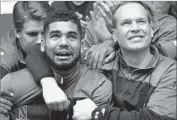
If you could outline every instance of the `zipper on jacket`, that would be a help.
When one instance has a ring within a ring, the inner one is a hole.
[[[127,81],[126,86],[120,95],[120,101],[121,99],[123,94],[126,90],[128,88],[128,84],[129,82],[128,83]],[[128,80],[130,80],[131,77],[134,72],[138,70],[139,69],[136,69],[132,71],[127,77]]]
[[[59,83],[62,85],[63,85],[63,77],[61,77],[61,79]]]

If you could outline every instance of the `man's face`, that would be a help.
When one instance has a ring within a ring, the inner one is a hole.
[[[149,47],[151,41],[152,31],[151,27],[148,21],[147,12],[143,6],[137,3],[130,3],[123,5],[119,8],[118,9],[114,15],[114,16],[116,19],[117,23],[115,31],[115,34],[114,34],[118,42],[121,49],[130,51],[134,51],[145,49]]]
[[[48,57],[54,66],[52,67],[54,67],[61,70],[67,70],[73,67],[78,61],[80,57],[81,42],[80,38],[81,39],[77,24],[74,23],[69,21],[57,21],[59,22],[54,22],[49,24],[48,28],[45,33],[45,51]]]
[[[72,1],[73,4],[77,6],[82,6],[80,5],[84,4],[85,1]]]
[[[43,30],[44,23],[43,21],[29,20],[27,21],[23,24],[23,27],[20,32],[17,33],[17,37],[18,37],[22,48],[25,53],[27,53],[32,45],[36,43],[40,43],[42,38],[43,32],[44,28]]]

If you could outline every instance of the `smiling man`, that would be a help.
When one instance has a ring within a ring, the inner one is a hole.
[[[120,49],[117,53],[116,60],[109,64],[104,66],[103,69],[107,75],[111,76],[113,84],[113,97],[115,102],[114,107],[96,108],[92,113],[92,119],[95,120],[176,120],[176,62],[169,58],[163,56],[159,54],[157,49],[153,46],[151,44],[153,33],[151,26],[152,18],[149,10],[147,6],[141,2],[122,1],[118,5],[114,14],[114,25],[115,29],[113,35],[114,35],[114,39],[118,42]],[[88,110],[84,109],[85,110],[80,111],[80,116]],[[75,110],[79,109],[76,104]]]

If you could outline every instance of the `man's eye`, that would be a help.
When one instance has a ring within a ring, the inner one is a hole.
[[[38,35],[38,33],[33,32],[31,33],[27,33],[28,35],[33,37]]]
[[[76,35],[69,35],[68,37],[71,39],[76,39],[77,38]]]
[[[58,34],[54,34],[49,37],[53,38],[59,38],[59,35]]]
[[[128,22],[123,22],[122,24],[123,26],[127,26],[131,24],[131,22],[127,21]]]
[[[143,24],[147,22],[143,20],[141,20],[137,22],[140,24]]]

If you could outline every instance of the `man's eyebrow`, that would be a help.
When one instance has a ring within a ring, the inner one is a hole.
[[[123,19],[120,21],[126,22],[127,21],[131,21],[131,19]]]
[[[51,34],[56,33],[60,33],[60,31],[58,30],[53,30],[49,33]]]
[[[148,20],[144,17],[140,17],[142,18],[136,19],[139,20]]]
[[[73,34],[77,35],[78,33],[74,31],[69,31],[68,34]]]
[[[133,21],[131,19],[123,19],[121,20],[122,22]],[[146,20],[146,18],[144,17],[140,17],[142,18],[138,18],[135,20]]]

